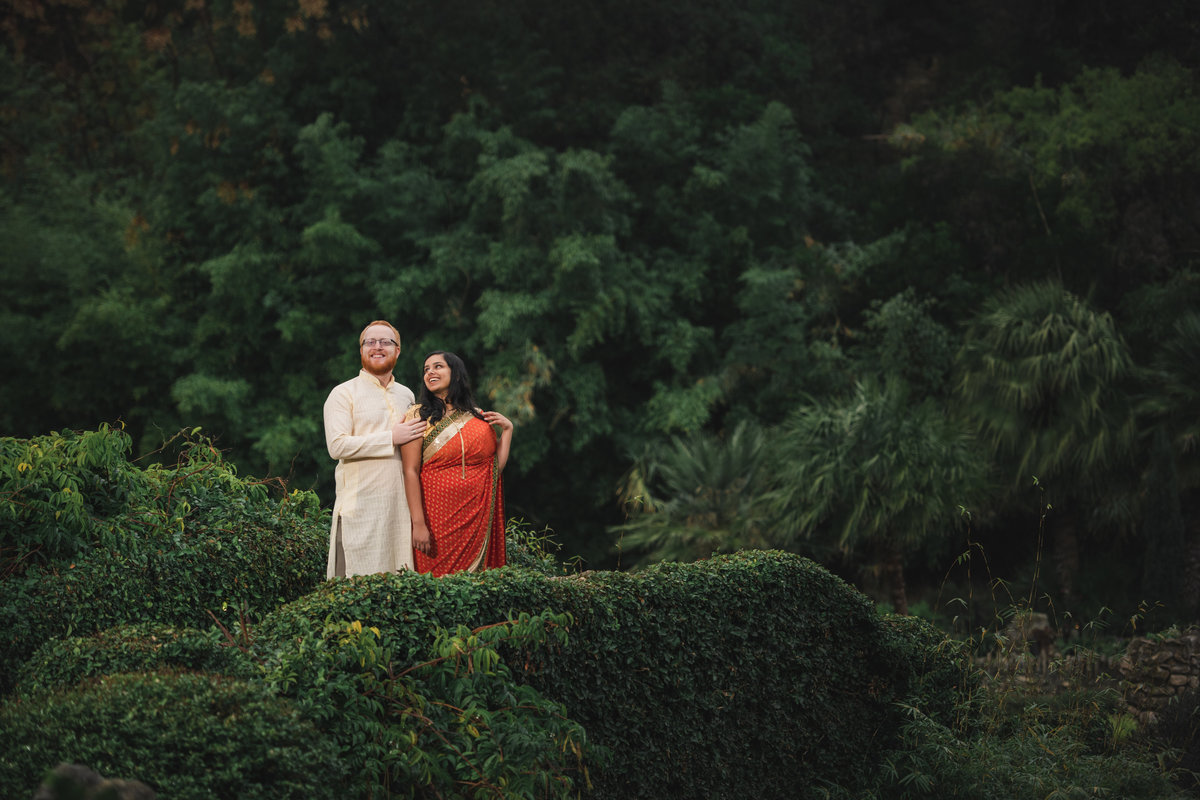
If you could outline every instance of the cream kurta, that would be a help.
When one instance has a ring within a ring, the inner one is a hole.
[[[404,413],[414,401],[414,393],[394,380],[386,388],[369,372],[362,369],[357,377],[334,388],[324,404],[324,421],[327,447],[330,456],[339,462],[335,470],[336,492],[326,577],[335,576],[339,520],[346,576],[393,571],[413,567],[411,520],[404,489],[400,449],[392,444],[392,427],[403,419]]]

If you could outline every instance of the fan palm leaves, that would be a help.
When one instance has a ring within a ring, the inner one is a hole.
[[[1137,436],[1128,387],[1135,373],[1132,357],[1110,314],[1095,310],[1057,282],[1051,281],[1014,288],[989,300],[969,326],[958,359],[960,397],[965,415],[975,426],[1013,490],[1034,481],[1049,489],[1060,514],[1054,534],[1056,569],[1064,604],[1071,605],[1079,562],[1077,528],[1085,507],[1122,506],[1106,497],[1106,478],[1130,455]]]
[[[812,404],[796,410],[784,424],[781,436],[782,465],[781,487],[775,497],[784,529],[808,539],[823,538],[846,551],[865,549],[882,563],[890,583],[893,605],[898,613],[908,613],[903,568],[906,557],[935,538],[950,534],[961,509],[982,484],[987,460],[976,452],[970,437],[932,398],[914,399],[905,383],[895,379],[882,383],[871,379],[857,384],[853,397]]]
[[[1132,376],[1134,368],[1129,350],[1109,314],[1096,311],[1054,281],[1019,287],[992,298],[967,329],[966,340],[958,358],[961,376],[958,387],[968,415],[978,426],[981,438],[1002,461],[1015,486],[1027,482],[1032,476],[1049,477],[1078,484],[1099,468],[1112,465],[1130,451],[1136,431],[1127,396],[1120,384]]]
[[[741,422],[724,436],[702,433],[674,438],[663,447],[645,452],[628,474],[619,493],[631,516],[626,523],[611,529],[620,536],[620,549],[635,552],[641,562],[665,560],[694,560],[721,551],[771,546],[773,535],[767,500],[774,488],[767,435],[760,429]]]

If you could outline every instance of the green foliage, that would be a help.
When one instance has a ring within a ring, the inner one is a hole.
[[[510,566],[526,569],[548,576],[562,575],[568,570],[559,560],[558,554],[563,546],[553,539],[553,532],[547,527],[537,532],[526,520],[510,516],[507,521],[506,540],[506,563]]]
[[[858,384],[854,396],[844,401],[802,407],[794,411],[784,427],[785,461],[792,461],[794,471],[786,477],[788,493],[784,508],[794,509],[797,532],[803,535],[819,530],[829,520],[833,539],[845,547],[877,538],[896,539],[901,546],[917,545],[933,526],[951,524],[976,485],[979,461],[970,448],[970,437],[948,418],[942,406],[927,398],[914,407],[911,391],[903,382],[894,380],[884,383],[869,381]]]
[[[1061,83],[1010,86],[952,110],[940,109],[919,115],[912,126],[898,125],[893,141],[916,155],[910,166],[924,180],[932,180],[923,190],[986,262],[1013,283],[1041,280],[1052,273],[1080,292],[1093,288],[1107,304],[1115,305],[1130,288],[1165,278],[1188,266],[1185,243],[1194,234],[1191,186],[1200,167],[1194,153],[1200,109],[1193,66],[1156,53],[1128,70],[1091,64]]]
[[[1142,534],[1146,544],[1141,590],[1141,596],[1150,603],[1160,603],[1166,606],[1165,618],[1182,622],[1191,619],[1195,610],[1189,607],[1183,592],[1185,576],[1187,530],[1180,503],[1180,491],[1176,459],[1165,432],[1161,429],[1156,433],[1147,479],[1145,513],[1141,524]]]
[[[467,356],[484,400],[520,423],[506,485],[511,506],[540,526],[554,519],[569,549],[607,562],[607,528],[622,521],[611,490],[647,442],[704,433],[727,438],[743,419],[774,430],[799,403],[834,406],[858,382],[899,376],[954,417],[960,406],[945,376],[945,349],[992,292],[1057,275],[1063,291],[1107,309],[1149,285],[1169,301],[1075,328],[1078,335],[1128,336],[1145,380],[1107,379],[1100,361],[1047,358],[986,337],[967,343],[971,371],[993,359],[1017,366],[996,383],[968,391],[964,410],[1008,444],[978,458],[1021,482],[1034,473],[1085,511],[1130,522],[1175,502],[1144,493],[1151,427],[1165,427],[1174,452],[1183,520],[1198,518],[1194,354],[1186,276],[1195,266],[1198,171],[1195,44],[1200,30],[1189,0],[1163,0],[1150,15],[1134,4],[1051,5],[935,4],[900,14],[888,3],[612,3],[604,10],[532,0],[456,5],[283,3],[92,4],[51,1],[7,7],[0,28],[0,94],[4,97],[0,200],[0,431],[17,437],[123,419],[139,456],[157,448],[161,431],[203,425],[247,474],[281,474],[331,500],[332,468],[321,443],[320,405],[331,386],[357,370],[352,336],[367,319],[392,317],[406,337],[397,377],[414,383],[422,350],[446,346]],[[138,580],[196,567],[156,562],[177,516],[168,507],[109,526],[103,491],[78,498],[51,482],[4,512],[0,576],[38,570],[25,611],[0,623],[34,642],[39,610],[81,608],[97,627],[131,618],[162,598]],[[887,542],[936,549],[938,536],[894,496],[876,505],[897,520]],[[1126,568],[1146,553],[1132,537],[1121,548],[1093,548],[1095,583],[1154,570]],[[252,614],[298,592],[254,585],[255,572],[231,570],[238,591],[209,591],[220,608],[249,593]],[[1014,387],[1047,387],[1056,376],[1080,380],[1036,407],[988,408]],[[138,576],[117,602],[89,589],[65,607],[41,586],[121,585]],[[1025,502],[1009,494],[977,518],[998,539]],[[98,540],[146,534],[124,562]],[[130,472],[131,482],[161,496],[170,484]],[[225,553],[238,524],[216,513]],[[905,493],[859,474],[857,488]],[[831,509],[820,533],[836,531],[842,518]],[[1124,423],[1136,390],[1142,415]],[[52,634],[70,613],[48,612]],[[318,547],[301,559],[319,572]],[[727,503],[717,513],[757,514]]]
[[[1025,484],[1033,475],[1052,484],[1070,481],[1075,492],[1094,488],[1103,469],[1116,465],[1129,454],[1135,430],[1129,395],[1121,384],[1133,376],[1131,355],[1110,314],[1098,312],[1055,281],[1015,288],[990,299],[972,322],[958,358],[960,390],[968,418],[978,427],[980,436],[1000,460],[1001,467],[1014,485]]]
[[[66,431],[28,440],[0,437],[0,578],[23,572],[33,565],[68,558],[80,552],[108,544],[103,519],[122,511],[131,497],[145,491],[146,482],[138,470],[131,467],[127,459],[131,441],[126,433],[103,424],[98,430],[79,433]]]
[[[1056,211],[1060,217],[1073,217],[1087,230],[1110,222],[1119,209],[1118,188],[1123,183],[1136,183],[1177,170],[1190,173],[1200,168],[1194,148],[1200,101],[1194,91],[1194,76],[1183,65],[1168,59],[1154,59],[1126,77],[1116,69],[1085,69],[1071,82],[1061,87],[1017,87],[1000,94],[991,113],[980,122],[990,135],[1011,137],[1002,153],[1015,171],[1032,171],[1040,184],[1063,187]]]
[[[1122,750],[1094,751],[1072,725],[1056,725],[1038,720],[1035,713],[1009,735],[961,734],[909,708],[910,717],[902,732],[904,748],[890,755],[884,763],[879,787],[861,796],[878,800],[907,800],[911,798],[955,798],[975,800],[1003,797],[1019,800],[1039,800],[1043,798],[1109,796],[1145,800],[1183,797],[1147,755]]]
[[[12,496],[29,498],[27,505],[9,504],[9,513],[25,508],[27,528],[58,535],[57,524],[75,523],[68,533],[88,548],[35,565],[0,582],[0,688],[11,689],[15,669],[45,640],[74,633],[87,634],[125,623],[157,622],[180,627],[208,627],[213,615],[230,624],[243,612],[253,619],[306,592],[323,579],[328,537],[328,517],[311,493],[297,492],[273,498],[263,482],[241,478],[212,445],[203,439],[185,439],[177,467],[140,469],[116,461],[129,441],[119,432],[103,430],[93,435],[61,434],[5,444],[14,455]],[[81,493],[92,483],[101,488],[87,494],[97,505],[69,505],[54,498],[73,486]],[[53,454],[38,471],[19,467],[36,452]],[[77,515],[64,520],[64,508]]]
[[[912,287],[884,302],[873,301],[871,307],[864,315],[864,327],[867,337],[865,358],[882,375],[903,379],[917,394],[946,394],[954,359],[955,341],[949,330],[931,317],[930,311],[935,305],[934,300],[918,298]]]
[[[888,614],[884,618],[890,636],[894,637],[896,657],[904,662],[903,669],[915,677],[910,689],[912,702],[926,718],[960,731],[972,724],[969,716],[980,689],[980,674],[971,663],[972,649],[968,643],[948,637],[932,624],[915,616]]]
[[[185,670],[245,678],[252,677],[257,671],[242,649],[231,645],[222,631],[215,626],[203,630],[175,627],[158,623],[138,623],[118,626],[84,636],[69,636],[47,640],[18,670],[14,695],[24,698],[50,691],[63,691],[87,680],[124,672],[158,672],[166,670]]]
[[[116,198],[92,199],[87,177],[59,172],[52,161],[29,165],[31,186],[21,186],[20,180],[0,182],[0,238],[7,244],[0,258],[0,292],[11,299],[0,313],[0,372],[6,376],[0,388],[0,431],[13,436],[31,436],[62,427],[94,427],[101,420],[123,419],[143,422],[142,410],[153,401],[143,393],[160,377],[166,360],[154,357],[146,337],[155,333],[161,306],[146,279],[147,264],[141,253],[126,247],[141,231],[135,212]],[[69,386],[43,380],[50,362],[73,375]]]
[[[327,622],[323,629],[292,641],[265,664],[264,680],[285,697],[292,697],[340,747],[343,760],[359,778],[363,797],[377,792],[412,797],[476,797],[483,793],[512,798],[571,797],[587,784],[587,767],[595,753],[580,725],[568,719],[561,704],[544,699],[533,687],[513,682],[511,667],[501,659],[500,647],[536,654],[553,642],[565,645],[567,617],[546,612],[536,616],[521,613],[516,619],[471,630],[461,624],[452,631],[436,628],[427,658],[416,663],[396,659],[397,650],[409,650],[415,642],[409,634],[402,645],[393,635],[361,622]]]
[[[767,506],[773,486],[773,473],[767,433],[742,422],[725,437],[696,433],[687,438],[674,437],[667,446],[647,449],[626,477],[621,498],[632,519],[609,530],[618,537],[618,549],[634,554],[638,562],[645,564],[666,560],[687,561],[705,558],[716,552],[728,552],[748,548],[766,548],[780,540]]]
[[[514,568],[435,579],[412,573],[333,580],[264,620],[258,630],[260,647],[285,652],[328,624],[361,623],[363,629],[377,628],[398,664],[422,659],[433,628],[478,627],[521,611],[570,614],[568,642],[540,650],[503,651],[515,678],[565,707],[567,716],[583,726],[590,742],[612,753],[612,761],[590,773],[598,797],[689,795],[724,792],[730,786],[763,796],[794,796],[798,790],[828,784],[858,785],[869,777],[873,756],[892,737],[899,722],[893,703],[919,690],[913,669],[920,664],[937,673],[942,655],[928,652],[928,635],[884,625],[864,598],[810,561],[779,553],[755,551],[691,564],[659,564],[635,575],[599,572],[551,579]],[[291,659],[297,678],[280,675],[279,684],[304,686],[305,655]],[[355,691],[341,679],[341,698]]]
[[[414,383],[423,349],[446,346],[467,356],[484,399],[519,421],[508,485],[539,525],[555,519],[572,552],[603,550],[601,531],[620,520],[611,489],[645,440],[719,429],[729,419],[774,426],[803,393],[824,400],[881,367],[936,395],[945,394],[943,337],[997,287],[1059,274],[1067,288],[1108,300],[1179,273],[1194,258],[1197,107],[1191,44],[1196,27],[1184,0],[1169,0],[1152,16],[1105,4],[1066,15],[1036,8],[1019,27],[1005,8],[933,6],[899,16],[881,0],[831,10],[820,3],[616,3],[601,14],[529,0],[505,6],[466,1],[455,14],[409,5],[190,3],[90,7],[54,1],[4,12],[0,61],[6,135],[0,143],[0,293],[10,300],[0,312],[0,430],[18,437],[124,419],[139,456],[157,447],[161,431],[202,424],[247,474],[281,474],[331,500],[332,469],[321,444],[320,406],[330,387],[357,370],[352,336],[367,319],[390,317],[405,330],[399,378]]]
[[[1146,732],[1148,740],[1158,746],[1175,769],[1179,785],[1193,795],[1200,786],[1200,694],[1193,690],[1174,698],[1158,713],[1155,725]]]
[[[927,397],[914,406],[912,392],[902,380],[893,379],[881,384],[875,380],[859,383],[852,398],[802,406],[793,412],[781,428],[779,463],[788,465],[775,507],[786,530],[844,549],[865,548],[877,559],[890,563],[893,602],[898,612],[907,613],[907,601],[901,569],[903,557],[927,543],[941,541],[958,521],[959,511],[981,487],[985,465],[971,447],[971,437],[935,398]]]
[[[317,728],[299,714],[293,703],[276,696],[266,686],[203,673],[161,671],[110,675],[71,689],[0,707],[0,792],[8,797],[30,797],[45,773],[61,762],[86,764],[104,775],[137,779],[149,785],[159,796],[191,800],[210,800],[214,797],[263,798],[341,798],[348,772],[333,741],[319,735]]]
[[[1200,486],[1200,459],[1195,458],[1200,440],[1200,381],[1193,366],[1200,357],[1200,314],[1189,311],[1176,315],[1156,304],[1145,312],[1160,324],[1169,320],[1170,327],[1158,341],[1158,345],[1145,374],[1149,386],[1139,402],[1138,412],[1146,422],[1167,437],[1177,458],[1178,478],[1187,490]],[[1188,295],[1176,289],[1175,294]],[[1173,287],[1162,287],[1168,292]]]

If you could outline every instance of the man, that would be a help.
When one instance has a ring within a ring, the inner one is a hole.
[[[400,336],[394,326],[381,319],[369,323],[359,335],[361,369],[357,377],[334,388],[324,404],[324,422],[328,453],[339,462],[335,470],[336,490],[326,577],[390,572],[413,567],[411,520],[405,494],[399,446],[421,436],[425,428],[424,420],[403,421],[406,409],[415,402],[412,391],[395,381],[392,372],[400,352]]]

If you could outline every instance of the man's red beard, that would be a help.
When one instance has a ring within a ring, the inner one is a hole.
[[[371,351],[366,351],[361,354],[361,362],[363,369],[372,374],[378,376],[386,375],[392,372],[398,358],[399,352],[395,351],[390,354],[385,356],[382,361],[376,361],[371,358]]]

